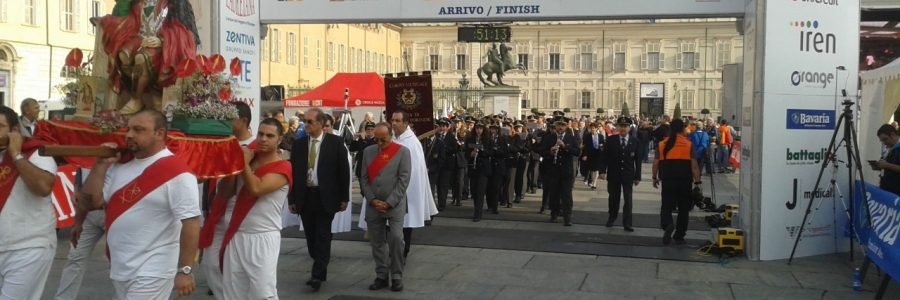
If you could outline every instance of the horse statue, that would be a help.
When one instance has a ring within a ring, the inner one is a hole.
[[[499,53],[495,43],[488,51],[488,61],[479,68],[477,70],[477,74],[481,82],[486,86],[509,86],[503,82],[502,79],[506,71],[514,69],[522,70],[527,76],[527,68],[521,63],[514,63],[510,53],[511,47],[502,43],[500,44]],[[494,75],[496,75],[497,79],[496,81],[492,80]]]

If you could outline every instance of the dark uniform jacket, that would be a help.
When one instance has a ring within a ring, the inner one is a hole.
[[[607,180],[614,182],[623,182],[637,180],[641,179],[641,159],[642,150],[639,146],[639,141],[633,136],[628,137],[627,144],[623,146],[619,134],[607,137],[604,148],[605,159],[600,169],[600,173],[607,173]]]

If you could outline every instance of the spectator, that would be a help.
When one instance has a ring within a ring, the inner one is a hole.
[[[694,151],[693,155],[700,165],[708,161],[706,153],[710,143],[708,134],[704,129],[700,121],[694,121],[689,124],[689,128],[690,132],[688,136],[692,142]],[[703,168],[700,168],[699,172],[702,177]]]
[[[900,195],[900,138],[896,129],[891,125],[882,125],[877,132],[877,136],[884,146],[888,147],[888,152],[882,159],[877,162],[877,166],[883,170],[880,182],[879,187],[895,194]]]
[[[720,125],[717,130],[718,132],[718,146],[717,150],[718,154],[717,158],[718,166],[718,171],[723,174],[728,168],[729,163],[728,161],[733,140],[732,131],[726,119],[720,120]]]

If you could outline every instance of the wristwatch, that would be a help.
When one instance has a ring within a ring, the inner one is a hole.
[[[19,154],[15,155],[13,159],[13,162],[15,162],[25,158],[20,152]]]
[[[184,266],[177,272],[186,275],[190,275],[192,271],[192,270],[191,266]]]

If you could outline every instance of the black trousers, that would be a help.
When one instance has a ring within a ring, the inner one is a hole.
[[[474,201],[474,213],[473,218],[477,219],[481,219],[483,212],[485,202],[486,192],[488,181],[488,177],[481,174],[471,174],[470,178],[472,193]]]
[[[487,207],[492,211],[496,211],[499,206],[499,202],[501,194],[501,188],[503,185],[503,180],[505,176],[496,172],[488,179],[487,192],[486,197]]]
[[[456,187],[459,191],[459,196],[458,201],[466,199],[471,195],[469,185],[470,185],[469,178],[467,172],[467,168],[458,168],[456,175],[457,176]]]
[[[514,193],[516,200],[521,200],[523,196],[524,183],[525,167],[525,163],[520,163],[515,169]]]
[[[536,168],[540,161],[534,160],[529,159],[526,173],[527,179],[527,190],[534,190],[537,186],[537,179],[538,177],[536,172]]]
[[[505,174],[500,178],[501,182],[499,202],[501,205],[505,205],[511,202],[510,183],[511,175],[515,176],[514,175],[515,169],[513,168],[507,168]]]
[[[330,259],[330,254],[332,235],[331,226],[335,213],[326,211],[322,203],[321,196],[317,189],[313,189],[309,191],[300,211],[300,215],[303,223],[308,252],[310,256],[314,261],[311,274],[312,278],[323,281],[327,281],[327,269]]]
[[[632,227],[632,206],[633,202],[632,199],[633,181],[624,182],[620,180],[610,180],[607,185],[609,194],[608,204],[609,208],[609,218],[607,223],[611,224],[615,222],[618,216],[621,199],[624,198],[624,206],[622,210],[623,217],[623,221],[622,223],[624,227],[628,228]]]
[[[463,182],[464,178],[460,174],[460,172],[464,174],[465,170],[458,168],[453,168],[451,172],[451,182],[450,187],[453,201],[460,201],[462,196],[462,192],[464,188]]]
[[[404,251],[403,253],[404,257],[408,256],[408,254],[410,250],[413,228],[403,228]]]
[[[446,207],[448,193],[452,180],[454,173],[454,168],[441,168],[436,172],[437,176],[437,184],[438,208],[442,210]]]
[[[544,182],[544,187],[549,194],[548,199],[552,216],[562,216],[568,221],[571,217],[573,205],[572,191],[574,184],[574,170],[564,170],[568,169],[557,166],[553,166],[553,172],[545,173]]]
[[[684,239],[688,225],[689,219],[689,213],[693,204],[691,199],[692,187],[692,182],[690,179],[684,180],[676,180],[671,179],[662,181],[662,203],[660,216],[661,222],[661,226],[664,230],[668,225],[673,223],[672,212],[677,207],[678,211],[675,226],[676,229],[673,238],[677,240]]]

